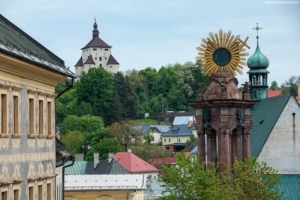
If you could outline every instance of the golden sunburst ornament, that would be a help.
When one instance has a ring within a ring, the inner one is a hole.
[[[203,74],[206,75],[211,76],[212,73],[217,72],[232,72],[235,76],[237,71],[237,73],[242,74],[242,69],[247,65],[245,57],[249,55],[243,47],[246,46],[249,50],[250,48],[246,43],[249,37],[247,37],[245,41],[240,40],[240,35],[234,36],[231,32],[225,33],[220,29],[218,34],[209,33],[209,37],[206,39],[202,39],[203,44],[196,48],[199,51],[197,59],[200,65],[199,68],[203,69]]]

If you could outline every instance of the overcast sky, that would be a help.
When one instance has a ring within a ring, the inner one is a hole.
[[[120,70],[123,71],[135,69],[139,70],[149,67],[159,68],[170,63],[194,61],[197,54],[195,47],[201,45],[201,38],[206,38],[209,32],[217,33],[220,28],[227,32],[231,30],[234,35],[240,35],[243,40],[249,35],[248,45],[252,48],[248,51],[252,56],[256,47],[256,33],[253,29],[257,22],[263,30],[259,31],[261,52],[269,58],[269,86],[271,81],[275,80],[280,84],[293,75],[300,76],[299,70],[300,66],[300,2],[295,0],[295,4],[280,3],[280,1],[244,0],[211,1],[189,0],[172,0],[168,1],[158,0],[145,1],[141,0],[45,0],[0,0],[0,13],[28,34],[65,61],[66,66],[70,66],[74,73],[74,66],[81,56],[81,50],[92,38],[94,15],[97,21],[100,38],[112,46],[112,54],[120,64]],[[243,75],[237,77],[240,84],[248,80],[247,72],[249,69],[245,66]]]

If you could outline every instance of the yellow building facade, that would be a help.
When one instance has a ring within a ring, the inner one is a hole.
[[[1,108],[0,123],[0,200],[55,200],[55,138],[55,88],[59,81],[64,81],[67,76],[72,76],[72,73],[63,66],[63,61],[1,15],[0,16],[0,102]]]

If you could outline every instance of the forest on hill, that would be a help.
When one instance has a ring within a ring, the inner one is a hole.
[[[186,62],[182,64],[177,63],[173,65],[163,66],[158,70],[151,67],[141,70],[129,70],[125,72],[119,72],[113,75],[102,68],[90,68],[88,73],[83,73],[80,78],[80,82],[76,82],[74,87],[57,99],[56,106],[56,124],[61,125],[68,115],[74,115],[80,117],[86,115],[98,116],[102,117],[105,126],[110,125],[115,122],[119,122],[126,119],[143,119],[146,113],[160,112],[168,110],[171,111],[194,111],[194,109],[185,103],[189,100],[195,100],[198,83],[201,82],[207,84],[208,77],[203,76],[202,72],[198,67],[198,63]],[[67,78],[64,82],[60,82],[56,88],[56,93],[58,94],[71,84],[71,80]]]

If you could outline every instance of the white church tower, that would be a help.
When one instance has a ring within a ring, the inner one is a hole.
[[[84,47],[80,50],[82,50],[82,55],[81,57],[75,66],[75,75],[77,76],[81,75],[82,70],[83,71],[88,72],[89,68],[94,67],[102,67],[109,72],[113,73],[117,73],[119,70],[119,64],[113,56],[112,57],[111,50],[112,46],[110,46],[104,42],[104,41],[99,38],[99,32],[97,28],[98,27],[96,21],[94,24],[93,37],[93,39]],[[79,81],[79,77],[77,77],[76,80]]]

